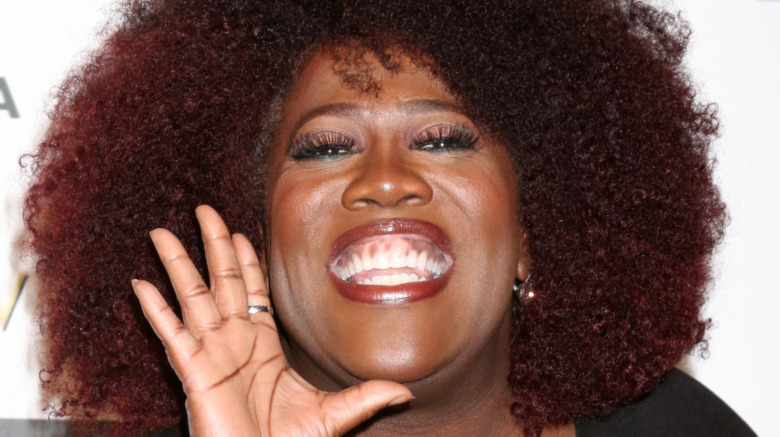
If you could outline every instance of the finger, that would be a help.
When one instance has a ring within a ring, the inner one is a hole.
[[[164,345],[174,366],[180,363],[189,361],[184,357],[192,356],[199,347],[199,343],[185,327],[156,288],[150,282],[133,280],[132,285],[135,293],[141,305],[143,312],[153,329]]]
[[[263,273],[259,259],[251,243],[248,238],[241,234],[233,234],[233,243],[238,260],[245,285],[248,305],[261,305],[270,307],[271,303],[268,290],[268,283]]]
[[[205,249],[211,287],[218,309],[223,316],[234,315],[246,315],[247,307],[246,293],[241,270],[235,252],[230,234],[224,222],[214,209],[206,205],[201,205],[196,210],[196,215],[200,224]]]
[[[409,389],[398,383],[387,381],[367,381],[338,393],[328,394],[323,402],[323,418],[329,435],[341,435],[354,428],[374,415],[383,408],[408,402],[414,398]]]
[[[196,335],[206,327],[219,321],[221,317],[209,290],[179,240],[169,231],[165,229],[155,229],[150,234],[155,247],[171,280],[182,310],[185,325]]]

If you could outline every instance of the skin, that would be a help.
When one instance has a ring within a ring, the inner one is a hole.
[[[340,435],[351,429],[362,435],[521,435],[519,424],[510,416],[508,381],[511,289],[515,278],[526,278],[522,234],[517,216],[517,193],[505,146],[482,134],[472,147],[433,151],[417,148],[421,134],[438,126],[457,126],[480,133],[442,83],[403,59],[401,72],[392,75],[369,58],[380,93],[365,93],[345,86],[324,51],[309,59],[284,105],[282,121],[270,156],[266,201],[269,223],[266,263],[259,263],[248,241],[238,234],[232,238],[214,210],[201,206],[197,212],[203,233],[212,284],[206,287],[176,238],[164,229],[151,234],[182,303],[184,323],[180,322],[149,282],[137,281],[133,285],[149,320],[162,339],[187,392],[191,432],[195,435],[277,435],[295,430],[303,435]],[[436,296],[408,304],[374,305],[343,299],[326,269],[331,244],[344,232],[374,220],[403,217],[431,222],[449,235],[456,261],[450,283]],[[337,156],[325,159],[296,159],[288,153],[299,138],[333,130],[354,141],[350,148],[341,147]],[[247,316],[246,304],[269,304],[268,287],[285,334],[280,345],[273,318],[263,313]],[[575,435],[573,426],[545,431],[545,435]],[[360,426],[356,426],[386,406],[399,404]]]
[[[375,79],[381,91],[378,96],[345,87],[326,54],[317,54],[308,62],[285,106],[283,119],[271,159],[267,204],[270,228],[269,273],[276,309],[290,339],[290,363],[317,386],[330,390],[352,385],[360,379],[391,379],[407,383],[417,398],[414,404],[441,408],[445,414],[459,415],[472,404],[453,408],[449,401],[455,387],[461,387],[460,397],[470,401],[504,394],[510,319],[510,293],[521,255],[520,232],[516,215],[516,190],[505,147],[481,138],[475,150],[458,150],[436,153],[409,149],[410,141],[430,126],[461,124],[478,129],[458,108],[455,100],[428,73],[406,64],[400,74],[390,76],[379,64],[374,65]],[[397,217],[425,220],[439,226],[450,237],[457,260],[456,270],[445,291],[429,299],[402,306],[366,305],[341,298],[324,268],[331,243],[343,232],[373,220]],[[324,131],[338,131],[353,139],[360,151],[331,160],[292,160],[287,152],[291,139]],[[350,112],[328,111],[309,119],[309,114],[339,103],[349,105]],[[414,102],[444,102],[453,106],[410,110]],[[472,285],[485,284],[477,293]],[[489,252],[504,256],[487,258]]]

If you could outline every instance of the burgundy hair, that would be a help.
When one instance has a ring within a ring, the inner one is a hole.
[[[25,218],[41,281],[38,312],[47,350],[43,385],[53,400],[49,411],[75,418],[117,418],[136,431],[173,425],[184,416],[182,389],[130,288],[131,278],[151,279],[177,309],[175,296],[147,236],[151,229],[164,226],[180,236],[202,273],[206,272],[193,208],[205,202],[220,211],[231,229],[245,233],[258,248],[262,243],[264,151],[278,118],[278,107],[311,47],[352,47],[342,75],[346,84],[372,91],[370,75],[360,73],[360,56],[372,52],[390,69],[398,68],[391,55],[397,47],[444,82],[479,124],[500,137],[510,150],[520,187],[521,213],[530,252],[534,301],[515,304],[510,382],[515,397],[511,409],[530,435],[544,427],[607,413],[642,396],[689,351],[702,341],[708,323],[699,316],[709,278],[709,258],[724,229],[725,213],[713,180],[709,145],[718,128],[713,108],[699,103],[681,64],[689,29],[677,18],[636,1],[583,0],[579,1],[376,1],[128,0],[115,31],[85,65],[74,71],[61,87],[48,131],[31,163],[34,180],[26,199]]]

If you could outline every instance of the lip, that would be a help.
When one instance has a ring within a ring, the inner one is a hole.
[[[347,231],[338,237],[331,246],[326,267],[330,277],[338,292],[345,298],[352,301],[371,304],[392,305],[411,303],[434,296],[443,290],[449,280],[454,269],[455,256],[452,252],[452,246],[448,237],[442,229],[431,223],[418,220],[398,218],[394,218],[370,222]],[[395,234],[411,234],[428,240],[439,247],[453,262],[449,269],[437,278],[426,281],[408,283],[391,286],[363,285],[344,281],[340,278],[329,268],[343,251],[352,245],[370,237],[391,235]]]

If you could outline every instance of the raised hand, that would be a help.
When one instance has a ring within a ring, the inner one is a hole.
[[[239,234],[230,235],[219,215],[209,206],[200,206],[196,211],[201,228],[209,271],[210,286],[206,285],[178,239],[166,229],[156,229],[150,235],[172,282],[183,312],[183,324],[152,284],[145,281],[133,281],[133,287],[141,303],[145,315],[164,344],[173,367],[182,381],[186,393],[190,435],[197,436],[332,436],[343,434],[385,407],[409,401],[413,397],[404,385],[386,381],[369,381],[337,393],[318,391],[291,369],[282,351],[274,319],[269,312],[247,313],[248,305],[258,305],[270,308],[268,289],[257,255],[247,238]]]

